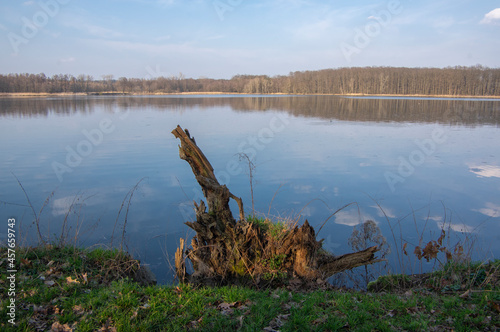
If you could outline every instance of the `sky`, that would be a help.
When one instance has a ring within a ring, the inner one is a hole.
[[[70,74],[76,76],[84,74],[100,80],[103,76],[145,78],[180,76],[195,78],[230,78],[236,75],[287,75],[291,72],[332,68],[367,66],[426,67],[469,66],[478,64],[494,68],[500,67],[500,1],[484,0],[387,0],[381,1],[247,0],[37,0],[33,1],[1,1],[0,6],[0,74],[21,73]]]

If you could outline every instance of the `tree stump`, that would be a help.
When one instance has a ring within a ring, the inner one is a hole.
[[[242,200],[231,193],[228,188],[217,181],[213,168],[188,131],[178,126],[172,132],[181,142],[179,149],[180,158],[187,161],[190,165],[197,181],[201,187],[206,201],[194,202],[196,221],[184,223],[197,232],[191,242],[191,248],[184,250],[184,239],[180,240],[180,246],[175,255],[175,264],[177,277],[182,282],[227,284],[233,282],[259,283],[263,280],[292,278],[296,277],[309,280],[325,279],[337,273],[360,266],[380,262],[374,255],[378,250],[376,246],[357,252],[336,257],[322,249],[321,241],[317,241],[314,229],[305,221],[303,225],[284,230],[279,235],[272,234],[257,223],[245,219]],[[235,220],[229,207],[230,197],[237,202],[239,209],[239,221]],[[191,275],[186,272],[185,259],[190,259],[194,270]]]

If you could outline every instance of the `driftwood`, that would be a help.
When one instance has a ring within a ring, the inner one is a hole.
[[[378,250],[376,246],[357,252],[340,256],[334,256],[321,248],[321,241],[316,240],[315,231],[306,220],[303,225],[285,229],[279,234],[272,234],[256,223],[247,221],[245,217],[242,200],[231,193],[228,188],[217,181],[213,168],[188,131],[179,126],[171,132],[182,142],[179,148],[180,159],[188,161],[207,201],[194,202],[197,221],[185,223],[197,233],[192,240],[190,249],[185,250],[184,238],[180,240],[180,245],[175,255],[175,264],[177,277],[182,282],[193,282],[197,283],[209,280],[225,283],[245,280],[253,283],[276,278],[297,277],[308,280],[325,279],[337,273],[360,266],[379,262],[374,255]],[[239,221],[234,219],[229,206],[230,197],[237,202],[239,209]],[[191,275],[186,272],[185,259],[190,259],[194,271]]]

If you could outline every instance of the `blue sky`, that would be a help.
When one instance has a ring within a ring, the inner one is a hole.
[[[0,73],[44,73],[48,75],[66,73],[74,75],[87,74],[97,79],[107,75],[143,78],[177,75],[182,72],[185,77],[229,78],[238,74],[250,74],[285,75],[292,71],[359,66],[439,67],[480,64],[491,67],[500,67],[500,1],[444,0],[327,1],[303,0],[186,0],[38,0],[34,1],[3,1],[0,5]]]

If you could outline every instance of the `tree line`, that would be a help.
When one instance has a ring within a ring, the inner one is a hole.
[[[194,108],[207,110],[215,108],[229,108],[236,112],[265,112],[269,110],[283,111],[298,117],[309,117],[345,121],[351,121],[429,123],[438,123],[448,125],[458,125],[470,127],[489,125],[500,127],[500,114],[497,101],[478,99],[462,100],[456,99],[434,98],[425,99],[413,98],[388,99],[384,98],[361,98],[333,97],[326,95],[297,95],[284,98],[278,98],[271,96],[264,96],[256,98],[252,96],[237,96],[230,98],[215,96],[208,98],[184,98],[180,96],[174,96],[167,98],[136,98],[132,96],[112,96],[105,98],[0,98],[0,117],[36,117],[54,115],[90,114],[103,109],[112,112],[117,109],[132,111],[140,111],[147,108],[161,112],[185,112]]]
[[[236,75],[230,79],[186,78],[181,73],[177,76],[144,79],[120,77],[116,79],[111,75],[104,75],[98,80],[89,75],[54,75],[50,77],[43,74],[16,74],[0,75],[0,93],[117,93],[138,94],[200,92],[244,93],[261,94],[279,93],[290,94],[373,94],[377,95],[390,94],[401,95],[500,96],[500,68],[489,68],[478,65],[469,67],[460,66],[443,68],[360,67],[331,69],[292,72],[288,75],[270,77],[266,75]]]

